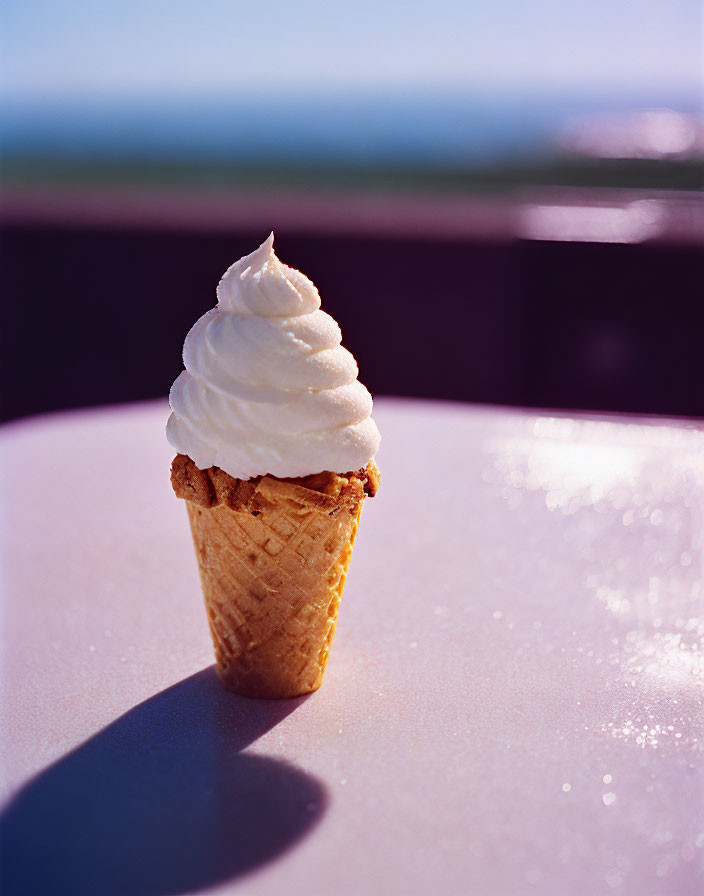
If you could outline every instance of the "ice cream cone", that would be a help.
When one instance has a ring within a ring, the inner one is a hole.
[[[176,493],[186,501],[220,679],[227,688],[249,697],[292,697],[313,691],[320,687],[336,625],[337,615],[365,495],[374,493],[379,476],[373,463],[359,473],[340,476],[332,472],[290,481],[267,476],[248,481],[236,480],[216,468],[200,471],[187,456],[178,455],[173,464],[172,479]]]
[[[337,613],[365,496],[375,494],[379,476],[374,461],[381,438],[372,416],[373,397],[357,378],[357,362],[343,345],[340,326],[322,310],[318,289],[304,274],[281,263],[273,251],[273,232],[256,250],[228,267],[217,287],[217,305],[198,319],[184,340],[184,369],[171,386],[166,436],[178,453],[172,466],[172,482],[177,495],[186,500],[220,678],[225,686],[246,696],[293,697],[319,688],[336,626]]]

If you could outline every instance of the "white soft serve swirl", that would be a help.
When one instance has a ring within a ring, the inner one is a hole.
[[[333,318],[321,310],[318,290],[306,276],[280,262],[273,251],[273,234],[254,252],[230,266],[217,287],[218,305],[198,320],[186,337],[183,353],[185,369],[174,382],[170,394],[171,413],[167,425],[167,439],[179,453],[187,454],[201,470],[216,465],[235,478],[246,479],[266,474],[282,477],[297,477],[327,471],[342,473],[359,469],[375,456],[381,438],[371,415],[373,398],[357,379],[358,367],[352,354],[341,345],[341,330]]]

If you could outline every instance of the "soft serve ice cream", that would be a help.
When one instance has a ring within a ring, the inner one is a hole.
[[[380,476],[374,460],[380,436],[371,416],[372,398],[357,378],[357,363],[342,345],[339,325],[321,309],[317,289],[304,275],[280,263],[273,252],[273,234],[256,251],[229,267],[217,289],[218,305],[198,320],[186,338],[183,355],[185,368],[172,386],[167,436],[178,453],[171,465],[171,481],[175,494],[185,502],[214,646],[218,676],[226,687],[250,697],[291,698],[315,690],[322,681],[363,504],[376,494]]]
[[[201,470],[217,466],[236,479],[246,479],[268,474],[278,477],[301,477],[325,471],[343,473],[360,469],[375,457],[381,437],[371,416],[373,399],[367,389],[357,380],[358,368],[353,355],[341,345],[341,330],[333,318],[320,309],[320,297],[314,284],[303,274],[281,263],[273,252],[273,234],[256,250],[228,268],[217,288],[218,305],[198,320],[186,337],[183,354],[185,369],[173,384],[170,395],[171,414],[167,424],[167,439],[180,454],[188,455]]]

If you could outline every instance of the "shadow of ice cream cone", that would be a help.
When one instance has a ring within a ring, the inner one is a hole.
[[[211,666],[145,701],[37,776],[18,793],[0,817],[0,885],[5,896],[40,894],[163,896],[199,890],[246,873],[279,855],[310,830],[325,810],[327,798],[322,784],[288,763],[241,751],[297,708],[305,698],[277,701],[255,701],[224,691]]]

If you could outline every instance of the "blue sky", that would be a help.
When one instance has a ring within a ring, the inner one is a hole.
[[[479,2],[391,0],[269,0],[265,3],[218,0],[111,0],[6,0],[2,12],[2,93],[14,96],[93,95],[149,93],[262,92],[400,89],[422,87],[561,89],[600,91],[652,90],[693,95],[702,88],[704,62],[701,0],[484,0]]]

